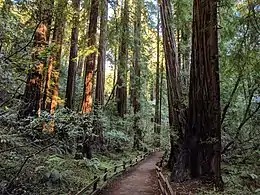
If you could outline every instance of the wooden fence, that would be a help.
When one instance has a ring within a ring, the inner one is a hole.
[[[165,178],[162,172],[162,168],[164,160],[164,155],[161,160],[156,165],[156,170],[158,182],[160,188],[161,194],[162,195],[176,195],[176,192],[174,192],[167,178]]]
[[[127,168],[134,166],[147,157],[152,152],[154,152],[154,150],[141,155],[135,156],[137,157],[133,159],[128,161],[123,161],[123,163],[114,167],[110,169],[105,169],[103,174],[100,176],[94,176],[94,178],[91,183],[90,183],[76,194],[77,195],[86,195],[86,194],[90,195],[94,195],[96,194],[107,185],[108,181],[120,175],[127,170],[129,169]]]

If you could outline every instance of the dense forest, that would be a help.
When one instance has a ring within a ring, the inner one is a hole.
[[[179,183],[188,188],[193,184],[192,193],[197,194],[260,194],[260,24],[260,2],[256,0],[83,0],[0,0],[0,194],[75,194],[105,168],[108,168],[121,161],[154,149],[165,152],[165,162],[172,185]]]

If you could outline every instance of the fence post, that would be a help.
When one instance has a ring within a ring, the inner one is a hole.
[[[136,162],[138,162],[138,154],[136,157]]]
[[[132,166],[132,158],[130,161],[130,166]]]
[[[93,185],[93,192],[96,191],[97,187],[97,185],[98,181],[96,181]],[[94,180],[98,178],[97,177],[95,174],[94,179]]]
[[[126,163],[127,162],[123,161],[123,168],[125,171],[126,167]]]
[[[161,168],[163,164],[163,159],[161,159],[159,167]]]
[[[103,181],[104,179],[104,183],[107,179],[107,168],[105,168],[105,172],[104,170],[105,173]]]
[[[118,171],[117,170],[117,166],[114,167],[114,172]]]

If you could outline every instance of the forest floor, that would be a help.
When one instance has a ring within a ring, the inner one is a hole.
[[[138,165],[134,167],[129,171],[125,174],[113,181],[99,194],[102,195],[132,195],[158,195],[160,194],[155,170],[155,164],[159,161],[163,154],[162,152],[156,152]]]

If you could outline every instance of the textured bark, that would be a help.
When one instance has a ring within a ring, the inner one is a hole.
[[[195,0],[194,3],[193,38],[192,53],[191,76],[191,80],[189,98],[189,130],[188,134],[196,141],[195,148],[199,148],[193,152],[198,154],[194,155],[192,150],[190,171],[193,177],[205,177],[205,178],[215,182],[218,186],[222,185],[220,170],[221,146],[221,130],[220,117],[221,113],[220,104],[220,89],[219,72],[218,49],[217,16],[217,0],[211,0],[205,1],[201,0]]]
[[[105,72],[106,54],[106,50],[107,30],[107,23],[108,11],[107,13],[108,7],[107,0],[101,0],[101,7],[100,28],[100,32],[99,47],[98,52],[99,50],[98,61],[97,70],[96,89],[95,99],[96,105],[103,106],[104,104],[104,96]]]
[[[19,117],[36,116],[40,116],[42,100],[42,90],[44,83],[44,67],[46,63],[46,58],[41,56],[45,49],[48,44],[50,32],[49,29],[51,24],[52,18],[53,0],[48,1],[39,1],[37,5],[38,7],[38,18],[40,22],[39,26],[38,26],[35,34],[33,48],[34,46],[34,52],[32,57],[35,62],[32,68],[28,74],[24,96],[23,101],[24,99],[24,104],[21,108],[19,112]]]
[[[157,30],[157,55],[156,72],[156,91],[155,96],[156,101],[155,108],[155,121],[154,126],[155,140],[155,144],[154,142],[155,147],[160,147],[160,126],[161,122],[160,113],[160,39],[159,32],[160,28],[159,26],[160,24],[159,19],[160,21],[159,12],[158,10],[158,16],[157,21],[158,19]]]
[[[94,147],[96,147],[96,150],[103,150],[104,146],[103,147],[104,143],[103,126],[102,121],[100,117],[100,114],[98,110],[102,108],[104,104],[104,98],[105,72],[106,52],[107,30],[108,5],[107,0],[101,0],[100,9],[101,9],[100,26],[99,52],[98,59],[97,71],[95,101],[95,110],[94,112],[96,117],[94,121],[93,120],[93,125],[94,127],[93,132],[96,136],[94,138]]]
[[[132,103],[135,116],[134,123],[134,129],[135,133],[134,142],[134,148],[140,149],[141,148],[140,141],[142,141],[142,131],[139,126],[139,123],[140,117],[138,114],[140,111],[140,105],[141,107],[140,100],[140,94],[141,86],[140,77],[141,69],[140,64],[141,54],[140,49],[141,51],[141,12],[142,8],[143,2],[144,1],[138,0],[134,2],[136,6],[135,9],[135,16],[136,16],[134,24],[134,46],[133,67],[134,71],[133,78],[133,83],[132,81],[133,86],[132,93],[133,103]]]
[[[166,64],[166,69],[168,94],[169,120],[170,126],[172,131],[171,136],[171,148],[170,159],[168,165],[171,169],[176,161],[179,151],[179,146],[183,139],[183,134],[184,130],[183,126],[181,122],[180,113],[181,109],[183,109],[180,83],[179,74],[179,68],[177,56],[177,52],[176,43],[174,35],[174,31],[170,22],[173,17],[171,4],[169,0],[162,0],[160,7],[161,18],[162,24],[163,42]],[[178,138],[177,142],[174,141],[172,133],[178,134]]]
[[[45,88],[45,92],[44,95],[46,96],[43,107],[47,110],[53,115],[58,104],[59,96],[58,98],[59,86],[59,78],[61,62],[61,58],[62,46],[66,15],[65,14],[64,10],[66,9],[67,4],[67,0],[59,0],[57,4],[57,6],[55,14],[55,20],[52,43],[54,47],[53,52],[50,58],[50,61],[48,67],[48,71]]]
[[[44,67],[45,61],[46,59],[40,57],[41,53],[44,51],[47,44],[47,28],[45,24],[41,23],[38,28],[35,35],[34,44],[35,51],[33,55],[33,59],[37,62],[36,63],[30,71],[28,75],[24,96],[24,105],[21,109],[19,115],[21,116],[19,117],[36,116],[34,115],[40,116],[41,107],[42,93],[41,93],[43,82]]]
[[[220,168],[221,139],[220,122],[220,93],[219,78],[218,45],[217,22],[217,0],[195,0],[194,3],[193,26],[192,49],[192,54],[190,91],[189,95],[188,130],[185,135],[184,149],[183,152],[187,154],[182,163],[182,168],[188,168],[192,178],[193,177],[209,180],[214,182],[218,187],[222,187],[223,183],[221,179]],[[177,170],[175,176],[179,180],[183,180],[183,174],[178,174],[184,170]]]
[[[129,9],[128,0],[125,0],[121,18],[121,25],[122,25],[120,46],[119,51],[119,64],[118,69],[117,84],[116,93],[117,109],[119,116],[124,117],[127,111],[127,74],[128,54],[128,39],[129,31],[128,33],[129,13]]]
[[[67,81],[66,94],[66,98],[65,107],[71,109],[73,108],[74,100],[75,89],[76,73],[77,62],[78,48],[79,25],[80,7],[80,0],[73,0],[72,4],[73,4],[74,13],[73,18],[73,26],[71,36],[71,44],[70,51],[69,64]]]
[[[99,4],[99,0],[92,0],[91,3],[90,19],[88,35],[88,47],[93,50],[93,53],[86,57],[85,66],[85,77],[83,95],[82,108],[82,112],[85,113],[90,113],[92,110],[92,106],[93,102],[92,98],[93,90],[93,86],[94,74],[96,63],[96,42],[97,26],[98,12]]]

